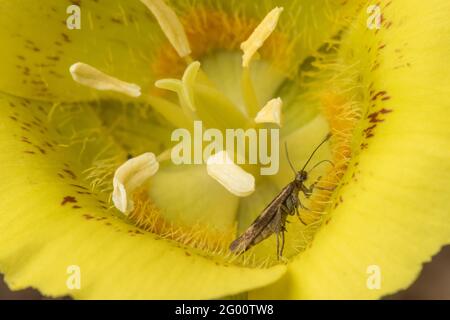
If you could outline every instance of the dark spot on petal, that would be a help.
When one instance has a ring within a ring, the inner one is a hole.
[[[59,61],[61,59],[57,56],[47,56],[46,58],[49,60],[55,61]]]
[[[77,177],[74,172],[68,169],[63,169],[64,172],[68,174],[71,178],[75,180],[76,178],[77,180]]]
[[[372,97],[372,99],[373,101],[377,99],[378,97],[386,95],[387,92],[385,91],[380,91]]]
[[[89,189],[83,186],[75,184],[71,184],[69,185],[79,189],[88,191]]]
[[[71,41],[68,35],[64,33],[60,34],[62,35],[64,41],[70,43]],[[66,24],[65,20],[64,23],[65,24]]]
[[[77,201],[75,197],[70,196],[66,196],[61,203],[62,206],[66,205],[68,203],[77,203]]]

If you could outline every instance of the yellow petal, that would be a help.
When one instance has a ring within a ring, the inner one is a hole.
[[[3,40],[3,46],[9,49],[0,51],[0,66],[2,73],[0,80],[0,90],[13,95],[52,101],[78,101],[96,98],[105,93],[93,93],[91,89],[75,85],[68,71],[69,67],[78,61],[82,61],[118,78],[139,84],[144,92],[148,92],[153,86],[152,66],[158,46],[167,41],[154,19],[149,19],[147,9],[138,1],[124,1],[104,2],[87,1],[81,3],[81,29],[69,30],[65,21],[71,17],[65,11],[71,3],[57,0],[47,0],[44,5],[31,0],[19,2],[0,1],[0,12],[7,12],[0,21],[0,36]]]
[[[81,4],[81,30],[69,30],[63,21],[70,17],[64,13],[70,4],[56,0],[47,0],[44,7],[32,0],[26,0],[19,2],[1,1],[0,12],[9,12],[0,20],[0,36],[3,40],[3,45],[9,49],[0,51],[0,68],[2,72],[0,79],[0,91],[15,95],[52,101],[77,101],[94,98],[92,91],[82,87],[73,87],[73,81],[67,71],[72,64],[78,61],[83,61],[107,73],[140,85],[143,92],[149,92],[153,87],[155,76],[154,65],[159,57],[165,53],[163,46],[168,40],[155,19],[149,19],[147,8],[140,1],[119,0],[112,2],[88,1]],[[289,19],[280,19],[280,26],[294,39],[286,49],[289,54],[286,58],[291,70],[297,70],[298,65],[321,45],[323,41],[341,29],[343,22],[359,1],[353,1],[345,4],[330,2],[326,2],[325,11],[323,4],[315,1],[307,2],[297,0],[284,2],[284,8],[290,12]],[[265,9],[275,7],[274,1],[264,1],[264,5],[256,6],[250,1],[236,7],[234,1],[226,3],[201,0],[194,3],[200,7],[206,4],[213,10],[224,11],[233,16],[238,12],[240,16],[259,19],[267,13]],[[170,4],[180,16],[192,13],[193,4],[188,1],[177,1]],[[195,23],[202,21],[203,11],[201,9],[192,15],[198,18]],[[298,10],[300,6],[305,10]]]
[[[358,25],[345,36],[340,55],[346,59],[349,67],[354,56],[360,61],[359,69],[367,75],[366,81],[373,81],[373,94],[366,93],[363,103],[365,108],[372,108],[362,123],[361,132],[377,123],[376,127],[360,141],[362,149],[352,162],[347,177],[348,184],[338,192],[329,221],[317,233],[311,246],[288,266],[289,270],[285,277],[274,285],[251,293],[250,298],[340,299],[351,298],[361,299],[382,297],[408,287],[418,275],[423,263],[427,262],[444,245],[450,243],[450,203],[449,199],[450,181],[450,124],[450,99],[448,93],[450,44],[447,40],[450,36],[449,20],[450,6],[448,2],[433,0],[428,2],[399,0],[382,7],[384,22],[379,32],[367,30],[367,15],[364,10],[358,20]],[[380,288],[372,287],[371,276],[378,275],[372,271],[378,269],[380,277]],[[367,55],[368,47],[373,54]]]
[[[53,107],[49,104],[1,95],[0,100],[0,146],[2,150],[0,157],[3,168],[0,172],[2,213],[0,218],[0,269],[11,289],[17,290],[32,286],[44,294],[51,296],[69,296],[86,299],[161,299],[174,298],[209,299],[235,294],[276,281],[285,272],[285,266],[280,266],[269,269],[252,269],[222,264],[201,256],[186,248],[180,247],[153,234],[138,229],[122,216],[107,208],[108,193],[101,192],[98,184],[90,185],[86,170],[104,157],[121,156],[113,162],[114,166],[123,162],[126,155],[106,133],[99,120],[87,105]],[[80,290],[68,288],[67,283],[71,265],[80,267],[81,285]],[[107,179],[111,186],[112,176]]]

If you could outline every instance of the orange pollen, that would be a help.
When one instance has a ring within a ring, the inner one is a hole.
[[[190,43],[192,51],[191,58],[195,60],[201,60],[201,58],[218,50],[225,51],[240,51],[240,44],[247,39],[260,22],[259,20],[236,15],[231,15],[223,11],[195,7],[181,17],[180,17]],[[259,52],[262,58],[273,61],[274,66],[282,70],[288,70],[293,53],[291,51],[289,45],[288,37],[279,32],[275,31],[260,50]],[[175,77],[180,77],[183,73],[186,67],[186,61],[180,58],[169,43],[160,49],[156,56],[155,62],[151,66],[153,72],[157,78]]]
[[[161,213],[160,209],[154,204],[148,196],[146,190],[142,190],[135,193],[133,199],[136,208],[129,214],[129,218],[140,228],[144,230],[158,235],[162,238],[175,241],[188,247],[198,249],[213,255],[222,255],[228,251],[228,247],[235,236],[235,227],[225,231],[220,231],[212,227],[200,224],[191,226],[183,225],[178,222],[174,223],[166,220]]]
[[[323,177],[317,185],[319,187],[312,196],[309,206],[310,211],[302,210],[302,216],[305,215],[305,220],[308,224],[319,220],[328,207],[332,202],[331,198],[335,190],[338,186],[348,167],[349,162],[352,156],[352,139],[354,131],[360,116],[356,109],[349,101],[339,94],[332,92],[327,92],[322,97],[322,112],[329,124],[333,136],[331,144],[332,161],[334,165]]]

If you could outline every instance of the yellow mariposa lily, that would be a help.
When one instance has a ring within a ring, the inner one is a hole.
[[[0,36],[3,48],[0,52],[0,181],[0,269],[12,290],[34,287],[47,296],[70,296],[81,299],[166,299],[175,298],[208,299],[244,294],[253,299],[379,298],[409,286],[421,271],[421,265],[450,241],[450,66],[447,58],[450,53],[450,2],[442,0],[382,0],[375,9],[368,1],[289,0],[203,1],[122,0],[106,1],[0,1]],[[311,183],[321,177],[318,188],[301,213],[308,226],[293,218],[287,228],[284,259],[277,261],[274,236],[239,257],[229,252],[228,246],[293,177],[287,159],[282,156],[278,175],[261,176],[258,165],[230,166],[225,173],[206,164],[175,166],[170,160],[172,131],[181,127],[191,132],[195,119],[222,132],[228,128],[281,128],[281,141],[288,144],[292,162],[300,168],[321,139],[330,131],[334,138],[317,154],[316,161],[332,159],[334,167],[320,166],[313,170]],[[67,29],[67,8],[75,2],[81,7],[81,29]],[[67,284],[73,266],[79,267],[80,284],[76,289]],[[371,285],[373,269],[379,278],[376,286]]]

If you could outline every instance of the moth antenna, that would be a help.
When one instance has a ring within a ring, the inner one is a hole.
[[[297,172],[292,163],[291,162],[288,151],[288,148],[287,141],[285,141],[285,150],[287,159],[290,166],[294,173],[295,176],[297,173]]]
[[[310,172],[317,167],[323,163],[328,163],[332,165],[333,167],[335,166],[333,162],[329,160],[323,160],[319,162],[311,168],[308,172],[308,173]]]
[[[330,133],[328,133],[324,140],[320,143],[312,153],[308,160],[307,161],[302,169],[302,171],[303,171],[312,159],[315,154],[323,144],[331,138],[332,134]]]

